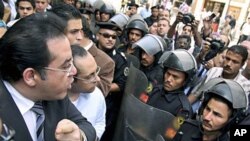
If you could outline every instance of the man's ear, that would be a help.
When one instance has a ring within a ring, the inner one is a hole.
[[[36,85],[36,81],[35,76],[36,78],[37,72],[32,68],[26,68],[23,72],[23,80],[27,85],[31,86],[35,86]]]

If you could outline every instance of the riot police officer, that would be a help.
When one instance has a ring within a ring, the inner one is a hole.
[[[229,141],[229,137],[228,132],[231,126],[237,124],[245,117],[248,106],[247,96],[246,96],[243,88],[236,81],[227,79],[220,78],[214,78],[210,80],[203,86],[202,91],[204,94],[204,99],[200,108],[199,114],[197,120],[189,120],[184,122],[181,126],[173,140],[174,141],[191,141],[196,140],[203,141],[201,140],[218,141]]]
[[[181,49],[177,49],[179,50],[169,51],[164,53],[160,59],[159,63],[162,65],[163,69],[163,85],[160,85],[154,88],[152,92],[149,94],[149,98],[147,102],[147,104],[171,113],[175,116],[181,117],[185,119],[192,117],[192,111],[191,106],[185,94],[184,93],[184,89],[191,81],[197,70],[197,65],[195,59],[192,54],[191,55],[188,51]]]
[[[115,15],[115,8],[113,7],[114,6],[108,3],[104,3],[100,8],[99,10],[100,14],[100,21],[102,22],[106,22]]]
[[[121,41],[123,41],[124,34],[123,34],[125,30],[124,29],[127,24],[129,20],[129,18],[126,14],[120,13],[117,14],[113,16],[113,17],[109,19],[109,22],[113,23],[119,26],[122,30],[119,32],[118,33],[118,37],[116,42],[116,46],[120,45],[121,43]]]
[[[138,58],[139,58],[139,53],[137,49],[133,49],[131,45],[141,39],[144,35],[148,33],[148,28],[146,23],[140,15],[133,15],[128,22],[126,27],[125,30],[125,35],[126,36],[121,39],[125,41],[120,41],[124,43],[118,47],[118,51],[134,55]]]
[[[96,0],[94,8],[95,7],[96,7],[95,9],[94,16],[95,14],[95,19],[92,23],[91,26],[92,32],[96,34],[99,30],[99,28],[98,24],[95,23],[100,22],[106,22],[110,20],[110,18],[112,18],[115,14],[116,13],[115,10],[114,6],[110,3],[101,1],[97,1]]]
[[[112,140],[113,135],[115,128],[116,122],[120,108],[121,102],[123,95],[125,85],[129,69],[128,68],[128,63],[124,54],[117,51],[115,46],[117,35],[117,31],[122,29],[120,29],[120,27],[113,23],[109,22],[99,22],[98,25],[100,28],[97,34],[96,35],[98,42],[98,43],[97,47],[102,50],[106,53],[114,60],[115,64],[114,78],[112,83],[111,86],[110,92],[106,98],[107,111],[106,114],[106,128],[104,133],[101,139],[101,141],[108,141]]]
[[[147,87],[147,92],[151,92],[154,86],[159,85],[157,84],[162,84],[163,80],[163,71],[162,67],[158,64],[158,62],[162,54],[165,50],[166,46],[167,46],[165,41],[159,36],[151,34],[146,34],[144,37],[132,45],[132,48],[139,48],[140,56],[139,55],[140,63],[140,69],[146,76],[149,82],[148,89]]]

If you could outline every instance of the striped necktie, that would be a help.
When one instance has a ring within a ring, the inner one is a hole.
[[[38,102],[36,102],[34,106],[30,109],[34,112],[35,112],[36,116],[36,129],[37,137],[37,141],[44,141],[44,123],[45,117],[43,109],[42,102],[40,101]]]

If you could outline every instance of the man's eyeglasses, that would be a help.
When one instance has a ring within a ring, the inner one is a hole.
[[[79,80],[81,80],[87,82],[95,82],[98,75],[101,69],[98,65],[97,68],[94,74],[91,75],[86,78],[79,77],[75,76],[73,77]]]
[[[111,35],[107,33],[100,33],[99,31],[99,34],[103,36],[105,38],[110,38],[111,36],[112,39],[116,39],[117,37],[117,35]]]
[[[59,71],[64,72],[68,75],[66,76],[69,76],[71,71],[72,71],[73,67],[73,62],[71,62],[70,65],[71,66],[67,69],[62,69],[47,67],[43,67],[43,69],[48,70],[55,71]]]

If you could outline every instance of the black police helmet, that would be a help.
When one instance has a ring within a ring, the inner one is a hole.
[[[225,127],[221,129],[221,131],[226,132],[227,132],[232,124],[236,124],[240,122],[246,115],[246,111],[248,107],[248,100],[244,90],[241,86],[240,84],[233,80],[226,79],[220,78],[214,78],[205,83],[205,84],[202,89],[202,91],[204,95],[204,100],[199,110],[200,117],[205,107],[209,101],[212,97],[217,97],[221,99],[222,99],[228,103],[228,106],[232,108],[232,115],[229,120]]]
[[[197,71],[197,64],[195,59],[193,55],[186,50],[182,49],[177,49],[173,51],[168,51],[164,53],[163,54],[159,60],[159,64],[164,68],[165,71],[168,67],[169,68],[183,72],[187,75],[185,85],[188,85],[193,79],[193,78]]]

